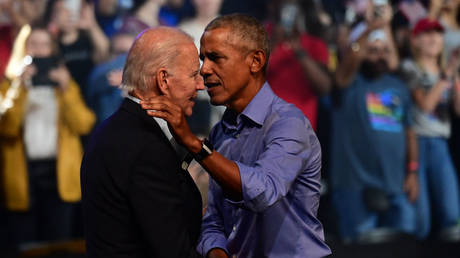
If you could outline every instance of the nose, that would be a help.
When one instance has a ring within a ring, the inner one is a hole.
[[[205,89],[204,82],[202,76],[198,76],[196,87],[197,90],[203,90]]]
[[[200,73],[205,79],[206,77],[207,76],[211,74],[211,71],[209,61],[207,58],[204,58],[200,71]]]

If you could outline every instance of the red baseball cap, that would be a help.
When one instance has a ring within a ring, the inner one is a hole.
[[[411,34],[413,35],[411,36],[416,36],[422,33],[430,31],[435,31],[444,32],[444,29],[442,25],[436,20],[432,20],[428,18],[422,18],[424,19],[420,19],[413,28]]]

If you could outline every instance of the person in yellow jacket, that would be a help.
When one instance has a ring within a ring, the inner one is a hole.
[[[57,56],[57,46],[51,34],[44,28],[37,27],[32,29],[25,43],[25,53],[33,58],[33,63],[25,68],[21,78],[21,84],[18,97],[14,100],[14,104],[0,119],[0,152],[2,184],[0,189],[4,189],[4,200],[8,215],[8,224],[11,228],[10,235],[17,244],[28,242],[64,239],[70,237],[73,211],[74,207],[71,203],[81,200],[80,179],[79,173],[83,150],[79,137],[89,133],[95,121],[95,116],[85,104],[78,86],[72,79],[64,64],[54,63],[52,57]],[[0,92],[4,96],[11,83],[8,79],[0,83]]]

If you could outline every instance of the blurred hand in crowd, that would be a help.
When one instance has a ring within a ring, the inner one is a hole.
[[[446,76],[450,78],[458,74],[460,63],[460,47],[459,47],[453,51],[452,52],[450,57],[449,58],[444,72]]]
[[[21,79],[22,85],[27,85],[28,87],[31,83],[31,80],[33,76],[37,73],[37,69],[34,64],[30,64],[25,67],[23,72],[20,77]]]
[[[49,71],[49,78],[53,81],[57,82],[61,90],[64,91],[66,90],[69,84],[70,80],[70,73],[67,68],[63,65],[61,65],[56,68]]]
[[[404,183],[404,187],[403,188],[407,195],[410,202],[414,203],[417,200],[419,192],[418,182],[418,178],[416,173],[409,173],[406,177],[406,179]]]
[[[123,69],[116,69],[111,71],[107,74],[107,79],[110,86],[117,87],[121,84],[122,80]]]
[[[94,3],[84,3],[81,10],[79,24],[79,28],[82,29],[87,30],[91,29],[92,26],[98,26],[97,23],[95,15],[95,10]]]
[[[365,14],[365,19],[370,28],[374,29],[378,29],[390,25],[393,17],[393,12],[392,8],[389,4],[383,5],[375,5],[370,2]]]

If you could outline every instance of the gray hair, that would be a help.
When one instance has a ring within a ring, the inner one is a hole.
[[[220,16],[216,18],[209,23],[205,29],[205,32],[219,28],[232,28],[232,35],[237,37],[228,40],[232,43],[236,42],[240,43],[241,50],[243,54],[247,54],[249,51],[256,50],[261,50],[265,53],[266,57],[266,62],[263,68],[264,73],[268,64],[270,52],[270,47],[269,38],[267,33],[262,23],[255,18],[251,16],[237,13],[238,14],[233,14]]]
[[[121,89],[129,91],[136,89],[142,92],[149,90],[158,91],[153,86],[155,85],[156,71],[161,68],[174,69],[175,65],[176,59],[181,53],[181,45],[191,42],[193,44],[193,38],[177,28],[165,27],[160,26],[155,28],[146,29],[137,36],[129,51],[123,71]]]

